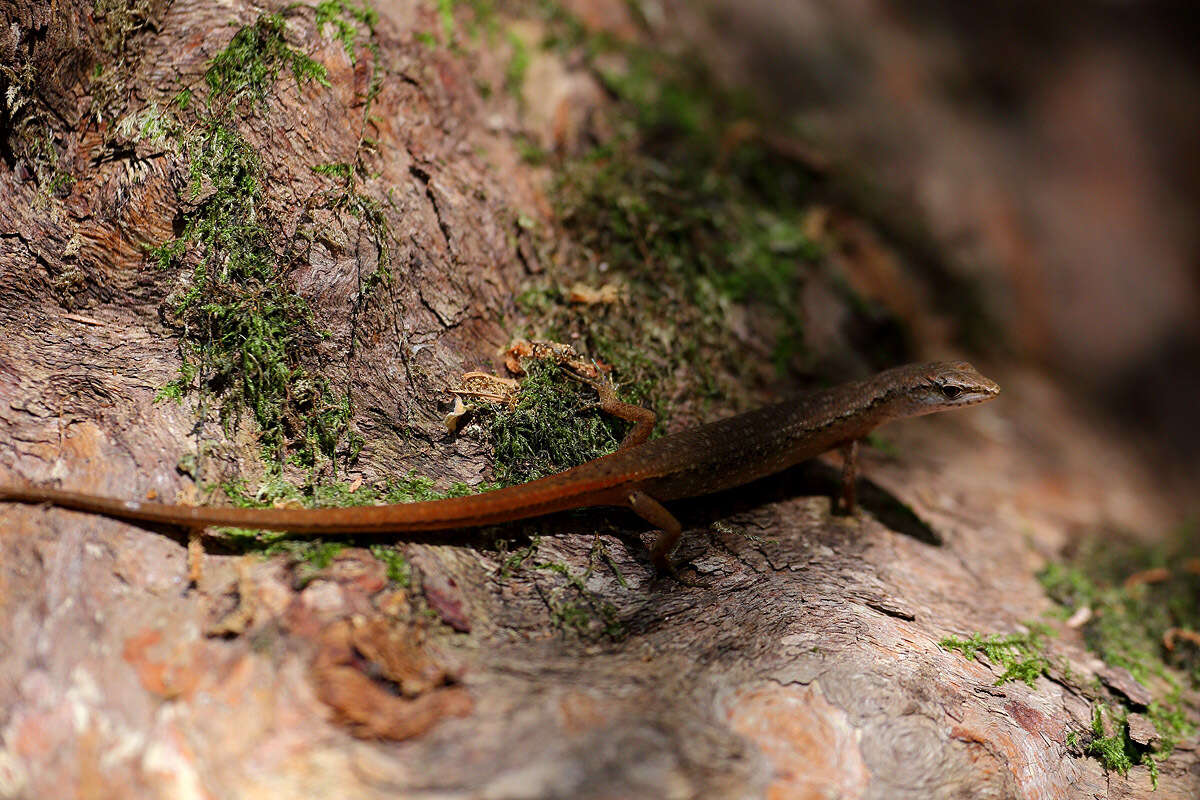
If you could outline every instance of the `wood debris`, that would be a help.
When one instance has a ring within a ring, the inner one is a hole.
[[[614,305],[622,301],[622,293],[620,285],[615,283],[606,283],[597,288],[594,288],[582,283],[575,283],[569,288],[568,299],[569,303],[588,305]]]
[[[466,373],[462,376],[459,387],[449,389],[451,393],[455,394],[456,398],[467,397],[477,398],[489,403],[502,403],[510,405],[514,403],[519,385],[515,380],[477,371]]]
[[[1162,637],[1163,647],[1169,651],[1174,651],[1177,641],[1185,641],[1200,647],[1200,634],[1190,629],[1177,627],[1173,627],[1165,631]]]
[[[1171,579],[1171,574],[1170,570],[1164,567],[1156,567],[1137,572],[1132,574],[1127,577],[1123,584],[1124,590],[1129,590],[1140,584],[1149,584],[1162,582]]]
[[[452,409],[443,419],[443,423],[448,433],[452,434],[458,430],[463,419],[467,412],[467,409],[460,396],[456,395],[454,399],[454,404]]]
[[[509,371],[517,375],[525,375],[526,371],[522,363],[523,359],[552,360],[579,377],[592,380],[612,371],[611,365],[582,356],[570,345],[561,343],[541,340],[515,340],[505,353],[505,364]]]

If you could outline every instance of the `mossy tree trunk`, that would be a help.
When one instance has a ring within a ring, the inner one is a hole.
[[[944,636],[1019,629],[1049,607],[1032,575],[1062,519],[1086,520],[1086,490],[1049,514],[1010,501],[1029,485],[1026,445],[996,432],[1014,424],[1010,405],[895,430],[894,454],[868,453],[866,513],[849,520],[829,515],[827,467],[809,467],[679,509],[690,533],[679,553],[708,583],[689,587],[653,575],[634,518],[591,512],[495,531],[374,548],[286,550],[267,558],[214,546],[190,588],[187,551],[178,535],[52,509],[0,506],[0,796],[395,797],[424,792],[502,797],[1150,797],[1145,767],[1120,777],[1086,756],[1095,701],[1121,695],[1137,711],[1138,685],[1067,638],[1023,682],[996,683],[1005,668],[938,646]],[[769,392],[772,350],[758,333],[782,336],[798,319],[756,320],[752,301],[718,303],[721,320],[740,331],[719,355],[684,348],[693,331],[646,305],[632,274],[617,304],[568,305],[570,279],[607,280],[605,239],[552,209],[555,170],[624,123],[599,121],[610,96],[577,42],[544,50],[536,43],[563,18],[516,8],[511,19],[448,4],[327,2],[309,6],[67,0],[49,5],[6,1],[0,12],[0,481],[28,480],[123,497],[195,502],[271,481],[355,489],[420,472],[445,484],[491,478],[482,426],[447,435],[443,420],[463,372],[502,370],[501,351],[519,334],[546,331],[542,306],[514,301],[533,284],[574,330],[631,317],[622,351],[666,382],[677,426],[703,413],[701,361],[765,364],[716,376]],[[1046,412],[1025,423],[1026,439],[1092,459],[1123,456],[1061,416],[1033,379],[1011,369],[1005,389]],[[1160,766],[1158,797],[1195,796],[1194,751],[1182,749]],[[636,253],[654,279],[662,264],[657,229]],[[775,238],[763,248],[811,266],[814,254]],[[640,197],[660,190],[648,177],[619,206],[636,223]],[[637,28],[614,3],[610,38],[634,38]],[[808,298],[848,306],[834,279]],[[716,398],[722,410],[755,402],[749,395]],[[531,158],[529,140],[560,159]],[[702,214],[724,220],[719,195]]]

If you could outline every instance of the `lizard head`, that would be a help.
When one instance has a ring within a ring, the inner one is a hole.
[[[963,361],[942,361],[901,367],[882,374],[894,380],[894,387],[899,390],[899,413],[908,416],[915,416],[988,401],[1000,393],[1000,386],[980,373],[970,363]]]

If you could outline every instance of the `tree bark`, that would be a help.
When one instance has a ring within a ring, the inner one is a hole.
[[[1080,688],[1091,675],[1129,687],[1067,631],[1051,648],[1082,679],[997,683],[999,668],[938,647],[945,635],[1015,630],[1050,607],[1032,574],[1078,528],[1116,519],[1146,525],[1170,517],[1153,480],[1122,445],[1099,435],[1050,383],[1016,366],[1003,371],[1004,401],[946,418],[915,421],[889,431],[896,455],[865,451],[864,511],[849,519],[831,516],[826,491],[836,462],[813,464],[678,509],[688,532],[678,555],[708,581],[693,587],[653,575],[637,519],[599,512],[563,515],[526,526],[405,544],[413,586],[399,586],[367,551],[351,547],[316,569],[288,557],[208,553],[196,587],[188,588],[187,547],[173,534],[55,509],[0,505],[0,797],[869,797],[1194,797],[1200,787],[1189,742],[1163,764],[1156,794],[1142,766],[1121,777],[1068,746],[1068,733],[1090,730],[1093,696]],[[321,338],[304,351],[307,367],[353,398],[353,425],[365,444],[349,477],[372,482],[411,471],[474,483],[487,476],[486,455],[476,434],[445,435],[446,389],[471,370],[499,371],[500,354],[526,316],[512,298],[564,250],[541,168],[521,161],[514,132],[523,124],[550,143],[605,101],[596,81],[567,60],[554,102],[481,94],[480,82],[502,85],[506,60],[489,46],[454,48],[434,6],[399,1],[382,7],[373,37],[360,24],[352,48],[320,28],[313,9],[272,7],[286,20],[285,43],[325,67],[327,86],[279,72],[264,100],[236,118],[236,129],[262,161],[261,215],[287,268],[279,277],[309,304]],[[192,393],[179,404],[154,399],[178,373],[186,335],[170,309],[192,280],[195,255],[157,270],[145,249],[180,236],[213,189],[193,191],[186,153],[118,124],[191,88],[196,96],[182,123],[195,126],[211,88],[205,74],[239,29],[260,20],[257,6],[186,1],[115,4],[3,3],[0,57],[7,100],[0,135],[0,476],[131,498],[196,501],[198,483],[259,476],[258,435],[250,418],[229,429]],[[386,236],[329,198],[331,179],[314,165],[358,164],[352,188],[382,210]],[[363,287],[387,259],[387,273],[371,292]],[[1125,465],[1102,473],[1086,468],[1099,460]],[[335,460],[323,477],[347,477]],[[890,497],[912,512],[898,520]]]

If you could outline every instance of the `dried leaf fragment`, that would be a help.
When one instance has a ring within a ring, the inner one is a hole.
[[[478,398],[490,403],[502,403],[511,405],[515,400],[519,383],[515,380],[477,371],[466,373],[461,377],[461,386],[448,390],[456,396],[456,400],[462,396]],[[456,402],[455,409],[452,414],[459,408]]]
[[[462,419],[466,414],[467,410],[460,396],[456,395],[454,399],[454,404],[452,410],[443,418],[443,423],[448,433],[455,433],[458,429],[461,423]]]
[[[1123,583],[1123,589],[1128,590],[1140,584],[1146,584],[1159,583],[1170,579],[1171,575],[1170,570],[1165,567],[1155,567],[1130,574]]]
[[[1200,647],[1200,634],[1190,629],[1177,627],[1173,627],[1166,630],[1161,638],[1165,649],[1169,651],[1174,651],[1177,641],[1185,641]]]
[[[580,377],[591,379],[599,378],[602,373],[612,372],[611,366],[582,356],[570,345],[556,342],[537,340],[516,340],[507,350],[505,356],[506,367],[514,374],[523,375],[527,372],[521,363],[523,359],[552,360]]]
[[[621,301],[621,293],[620,286],[615,283],[606,283],[597,288],[590,287],[582,283],[575,283],[570,288],[568,298],[569,302],[574,304],[595,305],[614,305]]]

